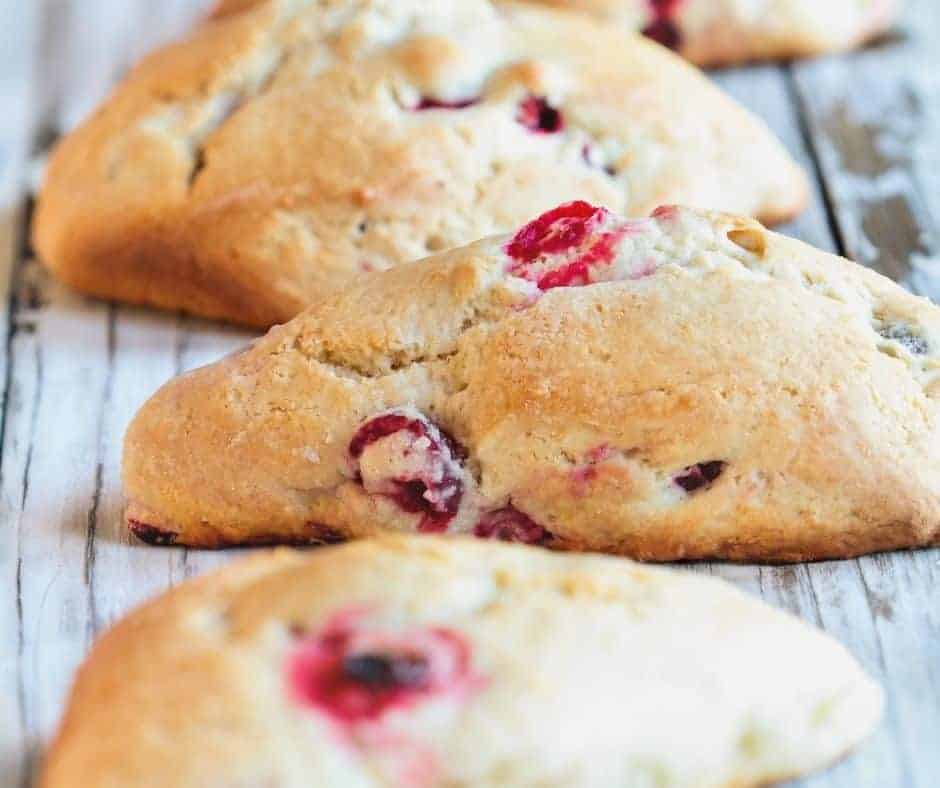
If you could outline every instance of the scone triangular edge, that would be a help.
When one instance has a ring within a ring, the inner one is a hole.
[[[605,556],[556,556],[546,551],[455,539],[389,537],[319,551],[258,556],[182,586],[139,609],[100,640],[80,672],[59,734],[45,762],[42,788],[72,787],[78,774],[85,788],[121,785],[171,785],[182,788],[210,785],[347,786],[565,786],[575,788],[660,784],[672,788],[750,788],[810,773],[839,759],[871,732],[880,717],[881,692],[839,643],[712,577],[642,567]]]
[[[585,16],[525,5],[495,7],[484,0],[349,2],[344,14],[315,3],[271,3],[200,27],[189,39],[151,56],[138,66],[94,116],[63,140],[53,154],[38,201],[33,237],[40,257],[60,278],[81,291],[105,298],[155,305],[263,327],[292,318],[315,298],[372,270],[388,267],[508,229],[560,201],[581,197],[629,214],[643,214],[662,202],[680,202],[782,221],[801,209],[808,193],[803,173],[764,125],[691,67],[664,49]]]
[[[370,277],[316,304],[239,354],[170,382],[141,409],[128,430],[123,460],[128,524],[148,541],[203,545],[321,541],[365,536],[384,530],[461,533],[659,560],[715,558],[778,561],[849,557],[869,552],[935,544],[940,536],[940,453],[938,423],[940,309],[865,268],[772,233],[749,219],[664,207],[646,219],[631,220],[579,201],[550,211],[509,236],[500,236]]]

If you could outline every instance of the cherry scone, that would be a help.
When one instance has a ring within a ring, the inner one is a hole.
[[[899,16],[903,0],[706,0],[527,0],[553,7],[587,12],[608,21],[642,33],[701,65],[720,65],[752,60],[804,57],[848,50],[886,32]],[[240,12],[271,0],[220,0],[213,9],[214,19]]]
[[[794,215],[808,194],[803,174],[768,129],[695,70],[662,48],[603,20],[532,4],[494,6],[485,0],[280,0],[201,26],[189,39],[145,59],[91,119],[63,141],[52,156],[38,206],[33,238],[40,257],[68,284],[93,295],[172,308],[264,327],[292,318],[314,299],[367,273],[505,231],[563,200],[587,198],[629,213],[646,213],[661,202],[677,201],[777,220]]]
[[[658,208],[648,219],[626,219],[582,201],[551,210],[518,230],[372,276],[322,299],[239,354],[173,380],[144,405],[127,432],[124,457],[127,525],[146,541],[204,546],[266,542],[330,541],[384,530],[461,533],[568,549],[607,551],[655,560],[719,558],[778,561],[844,556],[940,542],[939,309],[868,269],[770,232],[750,219],[673,207]]]
[[[182,586],[137,610],[101,639],[80,671],[60,731],[46,760],[41,788],[268,786],[283,788],[547,788],[748,788],[806,774],[830,763],[859,743],[879,721],[882,693],[838,642],[714,578],[637,565],[605,556],[565,556],[531,548],[458,539],[398,536],[307,552],[282,551],[250,558]]]

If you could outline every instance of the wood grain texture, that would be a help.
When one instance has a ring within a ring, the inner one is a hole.
[[[93,302],[65,291],[32,260],[24,239],[29,155],[38,154],[54,132],[72,127],[144,48],[167,38],[201,11],[199,3],[175,0],[157,4],[111,0],[21,3],[0,0],[0,18],[17,22],[0,27],[0,53],[14,65],[0,70],[0,263],[2,425],[0,429],[0,743],[0,768],[9,785],[26,786],[40,746],[55,726],[73,672],[95,635],[137,602],[186,578],[232,559],[232,554],[149,548],[131,539],[122,528],[119,462],[123,432],[135,409],[169,376],[220,357],[245,341],[248,334],[193,319]],[[716,74],[717,81],[769,122],[815,177],[810,210],[784,231],[877,268],[917,291],[938,298],[940,194],[940,7],[932,0],[912,0],[903,32],[862,53],[798,64],[741,68]],[[800,783],[805,788],[934,788],[940,778],[940,550],[798,566],[762,567],[710,564],[690,568],[720,576],[822,627],[844,643],[888,689],[886,722],[860,753],[827,774]]]
[[[903,29],[882,43],[849,58],[834,58],[798,64],[792,69],[797,101],[803,113],[829,199],[841,252],[870,266],[919,293],[940,302],[940,196],[937,166],[940,156],[940,9],[933,0],[911,0]],[[859,771],[854,784],[930,786],[940,784],[940,634],[935,613],[940,606],[940,587],[935,582],[940,563],[940,551],[930,551],[913,555],[899,554],[869,557],[854,561],[856,593],[837,583],[825,627],[848,643],[882,681],[888,693],[887,719],[874,744],[854,764]]]
[[[776,69],[783,87],[774,84],[766,68],[735,71],[718,78],[724,86],[767,119],[817,178],[811,210],[785,231],[872,267],[922,295],[940,301],[940,261],[937,223],[940,213],[940,51],[940,7],[930,0],[911,0],[902,30],[861,53],[803,62]],[[867,557],[854,561],[759,569],[759,589],[765,600],[794,611],[841,640],[885,686],[888,700],[885,723],[861,753],[827,774],[804,782],[806,786],[930,786],[940,784],[940,632],[937,628],[940,590],[934,579],[940,568],[940,550]],[[719,575],[729,573],[729,567],[715,567]],[[731,580],[743,570],[730,567]],[[770,94],[786,92],[786,102]]]
[[[26,210],[23,187],[28,177],[29,154],[33,135],[35,98],[32,78],[33,54],[37,46],[38,14],[36,8],[28,4],[24,8],[15,0],[0,0],[0,20],[17,19],[19,24],[0,24],[0,52],[4,58],[0,72],[0,144],[0,297],[3,313],[0,317],[0,348],[0,379],[4,388],[0,399],[0,436],[4,456],[10,443],[5,435],[6,415],[15,405],[8,352],[13,338],[13,302],[11,286],[23,256]],[[14,503],[18,487],[4,469],[0,466],[0,591],[0,772],[13,786],[26,783],[37,744],[36,738],[29,735],[24,714],[28,689],[23,680],[22,661],[23,621],[19,533],[15,524]]]

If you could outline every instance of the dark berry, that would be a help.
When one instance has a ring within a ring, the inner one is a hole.
[[[403,412],[390,412],[366,421],[356,432],[349,445],[349,453],[357,468],[357,479],[364,484],[359,461],[363,454],[370,446],[400,433],[410,436],[402,458],[402,469],[400,473],[385,479],[370,480],[373,489],[397,503],[400,508],[409,513],[423,515],[418,530],[425,532],[443,532],[458,512],[464,491],[464,484],[459,474],[460,462],[465,456],[465,452],[449,434],[422,416],[416,417]],[[414,455],[420,456],[419,470],[415,470]]]
[[[136,520],[128,520],[128,527],[135,536],[142,541],[151,545],[166,546],[174,544],[178,537],[177,533],[159,528]]]
[[[678,49],[682,42],[682,37],[675,18],[682,0],[649,0],[654,20],[642,31],[644,35],[671,49]]]
[[[878,333],[886,339],[896,341],[903,345],[911,353],[917,355],[926,355],[929,351],[929,346],[926,340],[920,335],[914,332],[910,326],[898,323],[891,323],[880,328]]]
[[[485,514],[474,528],[474,535],[480,538],[528,544],[543,544],[551,539],[551,533],[520,511],[511,505],[501,509]]]
[[[420,101],[414,108],[415,111],[420,111],[438,109],[457,110],[466,108],[474,105],[478,103],[479,99],[475,97],[456,101],[446,101],[437,99],[430,97],[422,97]]]
[[[674,482],[688,493],[692,493],[710,485],[721,476],[727,464],[723,461],[710,461],[691,466],[675,477]]]
[[[682,40],[678,27],[672,20],[664,19],[656,19],[642,31],[645,36],[670,49],[676,50],[680,47]]]
[[[427,659],[420,655],[411,654],[395,655],[374,653],[348,655],[344,658],[342,669],[347,678],[369,688],[382,689],[397,687],[416,688],[426,686],[429,676],[429,665]]]
[[[362,613],[342,614],[318,633],[311,633],[300,627],[290,629],[295,641],[286,663],[288,687],[295,701],[327,715],[337,723],[349,726],[377,722],[389,711],[408,709],[436,695],[464,692],[480,685],[471,668],[469,645],[457,632],[435,627],[402,632],[374,630],[357,624]]]
[[[560,110],[550,105],[546,98],[537,96],[529,96],[519,106],[516,118],[519,123],[534,133],[550,134],[562,131],[564,127],[564,119]]]

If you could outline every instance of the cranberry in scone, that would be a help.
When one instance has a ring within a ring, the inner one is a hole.
[[[401,408],[383,413],[365,422],[356,432],[349,445],[349,454],[355,468],[357,479],[368,493],[386,496],[405,511],[422,515],[418,530],[426,532],[443,532],[458,512],[464,493],[464,473],[460,465],[461,451],[453,438],[416,410]]]
[[[547,543],[550,533],[513,506],[496,507],[495,502],[489,502],[474,488],[472,500],[466,501],[467,486],[476,487],[463,465],[465,453],[450,434],[415,409],[401,408],[382,413],[365,421],[355,433],[349,445],[349,455],[353,463],[355,476],[365,492],[387,498],[405,512],[420,515],[416,529],[426,533],[465,530],[467,522],[456,528],[451,527],[464,502],[467,509],[466,522],[478,511],[478,519],[471,532],[481,538],[535,544]]]
[[[581,200],[565,204],[545,213],[519,230],[505,247],[506,254],[511,258],[509,273],[535,282],[541,291],[562,287],[580,286],[617,278],[635,278],[647,275],[647,265],[626,266],[629,270],[625,271],[611,265],[617,257],[620,244],[624,236],[644,232],[647,222],[621,221],[605,208],[594,206]]]
[[[522,512],[510,505],[505,508],[486,513],[474,528],[473,534],[480,538],[527,544],[544,544],[550,541],[552,534]]]
[[[671,49],[678,49],[683,41],[676,18],[677,12],[683,0],[649,0],[652,16],[652,20],[643,30],[644,35]]]
[[[454,630],[438,627],[401,631],[369,627],[361,613],[336,615],[319,633],[300,633],[289,655],[286,667],[289,690],[294,701],[326,715],[338,723],[349,726],[380,722],[389,711],[409,708],[438,696],[465,692],[480,681],[471,672],[469,643]]]
[[[529,96],[519,106],[516,120],[530,131],[541,134],[553,134],[564,130],[564,118],[560,110],[552,105],[545,97],[537,96]]]
[[[433,110],[437,109],[454,110],[464,109],[473,106],[479,102],[479,98],[473,97],[465,99],[450,101],[438,99],[432,97],[424,96],[414,108],[417,111]]]

